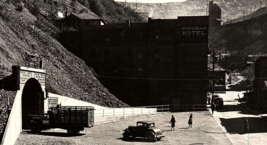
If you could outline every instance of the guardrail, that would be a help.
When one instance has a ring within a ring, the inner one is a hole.
[[[170,105],[154,105],[150,106],[140,106],[138,107],[149,108],[156,108],[157,110],[157,112],[169,112],[170,110]]]
[[[173,111],[196,111],[207,110],[207,105],[205,104],[194,104],[190,105],[177,105],[172,107]]]
[[[119,108],[101,109],[97,109],[94,111],[95,117],[111,117],[128,116],[135,115],[150,114],[154,114],[160,112],[169,112],[170,110],[170,109],[169,105],[155,105],[153,106],[141,106],[135,107],[123,108]]]

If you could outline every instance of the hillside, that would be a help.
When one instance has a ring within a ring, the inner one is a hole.
[[[68,12],[83,13],[87,13],[91,15],[96,15],[103,19],[107,24],[120,23],[124,23],[125,21],[130,19],[135,22],[144,22],[145,20],[129,7],[124,7],[118,3],[117,3],[113,0],[53,0],[54,3],[57,2],[57,6],[55,8],[56,11],[59,8],[62,12],[66,11],[66,6],[68,7],[67,10]],[[55,5],[48,2],[49,6],[50,5],[56,6]],[[75,8],[75,11],[73,11],[73,8]],[[30,0],[28,1],[32,1],[34,0]]]
[[[176,16],[196,16],[207,15],[207,0],[188,0],[184,2],[166,3],[127,3],[127,6],[129,6],[133,9],[138,12],[148,12],[150,17],[157,19],[174,19],[178,17]],[[261,7],[265,6],[264,3],[263,4],[261,0],[253,0],[253,5],[249,3],[251,3],[251,1],[241,0],[213,0],[213,2],[217,4],[222,10],[222,17],[223,21],[224,21],[237,18],[243,16],[243,14],[247,15],[260,8]],[[124,4],[124,1],[119,3]]]
[[[22,3],[14,4],[1,1],[0,4],[0,72],[1,76],[6,76],[11,74],[11,66],[16,65],[27,66],[27,62],[25,58],[27,53],[38,55],[42,58],[44,68],[47,72],[46,79],[46,87],[49,93],[50,92],[86,101],[100,105],[110,107],[117,107],[128,106],[128,105],[120,101],[101,85],[94,75],[94,70],[86,65],[84,61],[75,56],[66,49],[55,39],[50,36],[58,31],[46,18],[39,15],[37,17],[31,14],[28,9],[24,7],[26,3]],[[0,131],[7,117],[7,100],[10,99],[11,106],[15,95],[15,92],[0,90],[0,118],[1,116],[0,125]],[[83,93],[88,93],[88,96],[84,96]]]
[[[267,29],[265,26],[267,22],[266,15],[267,14],[260,16],[252,19],[241,22],[236,23],[222,26],[215,29],[210,33],[210,44],[214,44],[217,47],[222,49],[225,48],[230,51],[233,55],[247,56],[248,55],[267,54]]]

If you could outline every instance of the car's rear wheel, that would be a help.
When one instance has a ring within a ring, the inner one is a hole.
[[[155,134],[153,132],[149,132],[147,136],[148,140],[151,141],[156,141]]]
[[[157,138],[157,141],[160,141],[161,139],[162,138]]]

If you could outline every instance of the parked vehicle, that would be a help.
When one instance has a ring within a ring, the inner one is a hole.
[[[124,139],[129,139],[131,136],[132,138],[139,137],[143,137],[149,140],[150,141],[154,141],[158,140],[158,141],[164,138],[163,132],[162,130],[155,127],[155,123],[152,121],[138,121],[137,124],[137,126],[130,126],[124,130],[124,131],[123,135]]]
[[[216,105],[216,109],[222,109],[224,104],[223,103],[223,99],[221,98],[216,98],[215,97],[214,102]]]
[[[215,98],[220,98],[219,95],[212,95],[212,99],[211,103],[214,103]]]
[[[31,123],[30,124],[31,131],[37,133],[41,131],[42,130],[53,128],[59,128],[66,129],[68,134],[76,134],[80,132],[82,130],[84,130],[84,127],[93,127],[94,123],[94,108],[90,106],[85,106],[81,107],[75,106],[63,106],[59,105],[56,107],[54,107],[49,110],[48,113],[37,115],[29,115]]]

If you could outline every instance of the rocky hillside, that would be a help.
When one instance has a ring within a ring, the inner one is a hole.
[[[5,76],[11,75],[11,66],[16,65],[27,66],[28,62],[26,60],[26,53],[36,55],[42,58],[44,68],[47,72],[46,79],[46,87],[48,91],[54,93],[82,100],[108,107],[119,107],[128,106],[128,105],[120,101],[105,88],[100,83],[95,77],[94,70],[86,65],[84,61],[75,56],[66,49],[55,39],[59,30],[56,28],[48,17],[49,11],[44,6],[33,4],[30,0],[22,2],[14,0],[12,3],[10,0],[5,0],[0,2],[0,80]],[[7,118],[8,103],[11,107],[15,96],[16,92],[0,90],[0,132],[1,134]],[[79,4],[79,11],[85,7]]]
[[[222,26],[215,29],[210,33],[210,44],[215,44],[219,48],[225,48],[231,52],[233,54],[237,54],[243,56],[261,54],[267,54],[267,29],[265,26],[267,22],[266,15],[267,14],[248,20],[232,24]]]
[[[166,3],[127,3],[127,6],[129,6],[133,9],[134,9],[138,12],[148,12],[150,17],[157,19],[159,18],[162,19],[173,19],[178,17],[176,16],[194,16],[207,15],[208,10],[207,8],[208,4],[208,0],[188,0],[184,2]],[[222,10],[222,18],[224,21],[234,19],[243,16],[243,14],[247,15],[255,11],[261,7],[265,6],[264,2],[261,0],[255,0],[251,1],[245,0],[213,0],[213,2],[217,4]]]
[[[51,92],[94,103],[99,105],[111,107],[117,107],[128,106],[109,93],[109,91],[101,85],[94,75],[94,71],[89,67],[80,59],[68,51],[55,39],[50,36],[58,30],[45,18],[40,15],[37,17],[31,14],[29,10],[25,7],[24,3],[15,4],[1,1],[0,5],[0,67],[1,76],[6,76],[11,74],[11,66],[16,65],[27,66],[26,56],[25,53],[29,53],[39,55],[42,59],[44,68],[47,72],[46,79],[46,87],[50,93]],[[13,97],[15,96],[15,92],[9,92],[1,90],[0,93],[0,104],[1,110],[0,114],[1,118],[0,123],[5,121],[6,115],[7,101],[8,95],[10,98],[10,102],[12,106]],[[88,93],[88,95],[84,97],[83,93]]]
[[[97,15],[97,16],[102,18],[107,24],[120,23],[124,23],[125,21],[130,19],[135,22],[141,22],[146,21],[129,7],[125,7],[122,5],[118,3],[113,0],[53,0],[54,3],[52,4],[47,0],[48,8],[51,8],[51,4],[55,9],[55,10],[59,9],[63,12],[68,11],[68,12],[83,13],[87,13],[91,15]],[[28,1],[35,1],[36,3],[36,0],[25,0]],[[73,8],[75,8],[75,11],[73,11]],[[48,9],[49,12],[52,9]],[[57,5],[54,4],[57,2]]]

